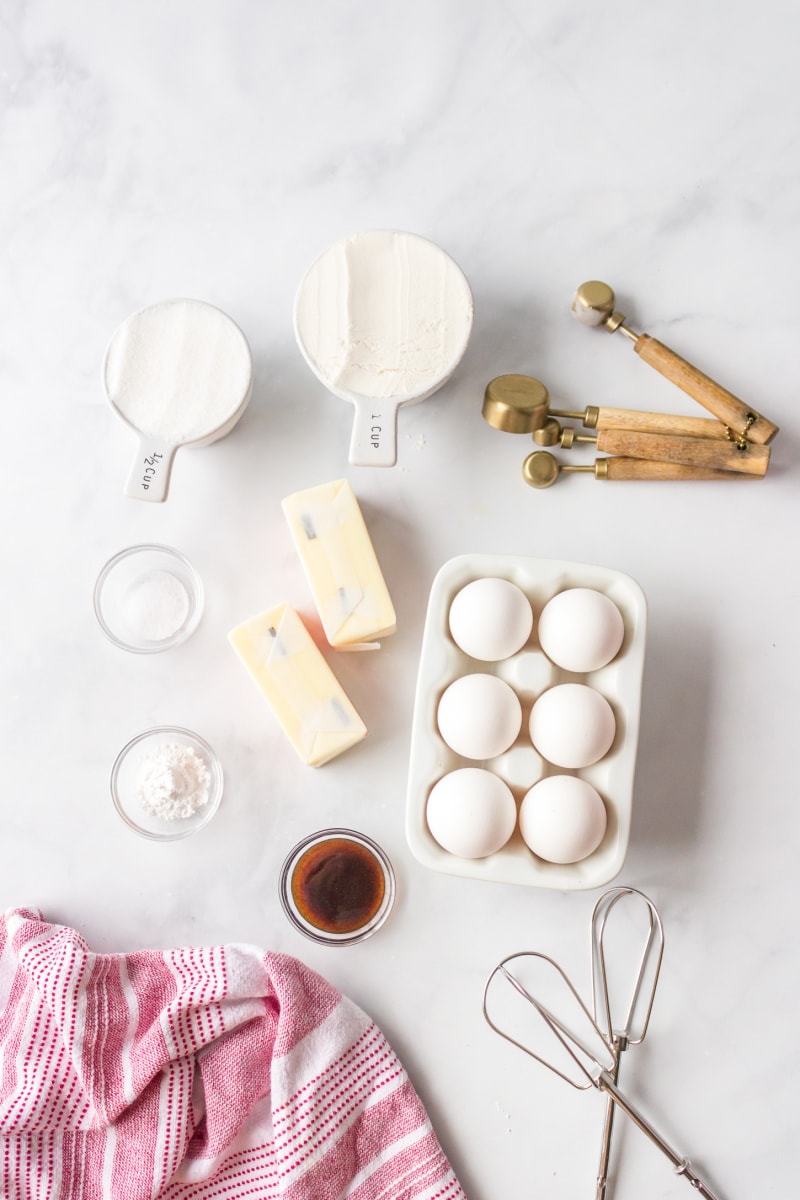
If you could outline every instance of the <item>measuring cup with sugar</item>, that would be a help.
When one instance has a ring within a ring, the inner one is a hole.
[[[472,328],[473,302],[470,287],[460,268],[439,246],[415,234],[390,231],[371,231],[350,236],[334,244],[312,264],[299,286],[294,307],[294,326],[298,345],[311,370],[330,392],[352,403],[355,412],[348,462],[361,466],[393,466],[397,459],[397,414],[400,406],[426,400],[450,378],[466,349]]]
[[[173,299],[149,306],[127,318],[114,333],[105,355],[102,374],[106,395],[114,411],[138,436],[137,449],[124,492],[129,496],[155,503],[166,500],[174,456],[180,446],[205,446],[223,437],[233,429],[247,407],[252,391],[253,367],[251,351],[242,331],[230,317],[210,304],[191,299]]]

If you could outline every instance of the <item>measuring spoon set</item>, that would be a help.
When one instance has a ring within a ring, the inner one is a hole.
[[[568,449],[589,443],[607,455],[586,466],[561,462],[548,450],[534,450],[523,463],[523,477],[531,487],[549,488],[563,472],[590,472],[600,480],[729,480],[764,477],[770,461],[770,443],[779,431],[777,426],[654,338],[629,330],[624,315],[616,311],[614,292],[606,283],[591,281],[580,285],[572,300],[572,313],[581,324],[625,333],[641,358],[713,414],[711,419],[589,405],[582,411],[552,409],[546,385],[526,375],[503,375],[494,379],[486,386],[482,412],[487,423],[504,432],[531,433],[535,445]],[[559,418],[581,421],[582,427],[597,430],[596,436],[580,434],[574,426],[561,424]]]

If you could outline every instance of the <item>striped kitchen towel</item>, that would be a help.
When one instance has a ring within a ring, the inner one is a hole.
[[[0,918],[0,1195],[6,1200],[245,1200],[464,1200],[464,1195],[433,1132],[424,1109],[394,1052],[372,1020],[319,976],[293,958],[244,945],[103,955],[91,953],[85,940],[72,929],[46,922],[35,910],[14,909]]]

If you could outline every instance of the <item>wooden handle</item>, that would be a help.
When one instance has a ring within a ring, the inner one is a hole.
[[[771,451],[766,446],[746,444],[742,449],[733,442],[692,437],[687,438],[662,434],[633,432],[628,430],[613,429],[600,431],[597,438],[597,446],[599,450],[628,457],[671,462],[761,476],[766,473]]]
[[[627,429],[633,431],[671,434],[694,437],[704,437],[730,441],[727,427],[717,419],[656,413],[636,410],[600,407],[596,410],[598,414],[596,426],[599,430],[615,428]]]
[[[661,343],[645,333],[637,338],[633,348],[641,358],[697,401],[738,434],[746,433],[748,440],[760,444],[768,444],[778,432],[779,428]]]
[[[727,481],[759,478],[732,472],[692,466],[680,463],[653,461],[622,457],[609,457],[596,460],[596,478],[620,481],[649,480],[663,481],[686,480],[712,480]]]

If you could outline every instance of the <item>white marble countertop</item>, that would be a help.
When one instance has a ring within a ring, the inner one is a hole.
[[[3,467],[2,907],[29,904],[80,930],[98,951],[243,940],[298,955],[373,1015],[402,1057],[470,1199],[592,1196],[603,1100],[572,1091],[494,1037],[481,1020],[482,982],[500,957],[519,948],[547,950],[585,983],[588,917],[598,893],[550,891],[441,876],[416,863],[404,841],[405,788],[415,681],[427,596],[437,568],[456,554],[528,555],[610,566],[639,580],[650,608],[631,846],[618,881],[644,889],[659,905],[667,934],[664,967],[648,1040],[625,1070],[631,1093],[726,1200],[791,1196],[795,1181],[800,808],[796,796],[798,614],[795,266],[800,252],[796,6],[787,0],[629,7],[465,0],[268,4],[242,0],[107,5],[5,0],[1,16],[0,374],[5,425]],[[292,339],[292,295],[309,262],[338,237],[367,228],[411,229],[441,244],[464,269],[476,297],[473,340],[453,380],[429,401],[400,411],[398,465],[388,469],[348,467],[350,410],[313,379]],[[516,371],[543,378],[559,406],[617,405],[703,415],[693,402],[638,361],[622,338],[582,330],[568,315],[571,292],[585,278],[608,279],[634,326],[658,336],[783,426],[764,482],[603,484],[575,475],[536,493],[520,477],[530,441],[496,432],[481,419],[482,392],[490,377]],[[316,772],[301,765],[237,663],[224,636],[242,618],[284,598],[309,615],[313,606],[278,503],[286,493],[346,475],[357,491],[398,612],[398,631],[377,655],[336,657],[336,670],[371,730],[366,742]],[[167,504],[143,505],[121,495],[134,443],[106,406],[98,376],[106,342],[124,316],[154,301],[180,295],[202,298],[232,314],[255,351],[256,389],[246,416],[224,442],[178,455]],[[350,825],[378,839],[395,863],[399,898],[387,927],[357,948],[321,949],[293,931],[280,910],[275,879],[286,853],[302,835],[330,825]],[[157,723],[195,728],[217,748],[227,782],[214,823],[187,841],[155,846],[124,828],[109,802],[109,766],[129,737]],[[104,640],[93,619],[90,591],[100,566],[117,549],[152,540],[184,551],[202,574],[208,598],[200,630],[181,648],[158,656],[127,655]],[[647,1140],[620,1118],[615,1200],[675,1200],[689,1191]]]

